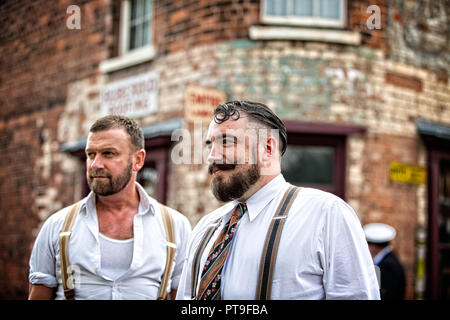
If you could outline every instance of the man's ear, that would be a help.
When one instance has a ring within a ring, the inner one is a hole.
[[[134,160],[133,171],[134,171],[138,172],[144,165],[145,162],[146,152],[144,149],[140,149],[134,153]]]
[[[275,138],[271,136],[268,136],[264,144],[265,150],[263,158],[265,161],[273,159],[276,155],[277,154],[278,146],[277,142]]]
[[[262,160],[260,163],[260,175],[270,175],[279,174],[281,171],[281,160],[278,143],[276,138],[272,136],[268,136],[265,140],[264,149],[262,156]]]

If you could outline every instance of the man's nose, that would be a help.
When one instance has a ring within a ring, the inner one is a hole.
[[[207,159],[208,164],[215,163],[213,162],[220,163],[221,163],[222,157],[221,153],[219,152],[219,148],[216,147],[214,143],[212,143],[211,146]]]
[[[100,155],[96,155],[90,162],[89,167],[94,169],[103,168],[104,166],[103,160],[101,156]]]

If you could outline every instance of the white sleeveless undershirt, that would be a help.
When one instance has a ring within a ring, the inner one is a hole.
[[[101,270],[102,274],[106,276],[112,280],[116,280],[128,270],[131,264],[133,255],[133,250],[134,238],[129,239],[125,240],[118,240],[110,238],[100,233],[99,234],[100,247],[101,257]]]

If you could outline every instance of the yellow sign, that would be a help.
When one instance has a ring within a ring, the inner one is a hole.
[[[421,185],[426,183],[426,171],[423,167],[412,165],[405,164],[397,162],[390,162],[390,179],[391,181]]]

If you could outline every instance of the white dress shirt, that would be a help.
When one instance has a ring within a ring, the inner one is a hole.
[[[138,212],[133,219],[133,234],[132,259],[128,269],[117,278],[113,280],[102,272],[101,266],[102,262],[98,220],[95,203],[95,194],[91,192],[84,200],[73,227],[69,245],[69,260],[75,277],[75,299],[117,300],[122,299],[156,299],[158,294],[162,275],[166,261],[166,235],[162,219],[162,214],[157,201],[150,197],[140,185],[136,183],[140,197]],[[48,218],[42,227],[35,241],[30,259],[29,280],[31,284],[40,284],[49,287],[57,287],[56,299],[64,299],[60,268],[59,245],[59,235],[65,218],[68,212],[68,208],[64,208]],[[187,244],[191,229],[190,223],[184,215],[170,208],[173,218],[176,244],[177,248],[174,260],[174,265],[169,281],[168,290],[177,288],[186,254]]]
[[[309,188],[302,188],[294,201],[289,213],[281,236],[273,278],[271,299],[379,299],[379,289],[372,260],[361,224],[354,210],[341,199],[329,193]],[[248,213],[241,218],[223,269],[221,287],[221,299],[255,299],[260,261],[267,232],[273,216],[283,196],[289,185],[280,174],[258,191],[247,201]],[[200,260],[200,269],[203,268],[211,247],[224,225],[229,219],[237,201],[232,201],[204,217],[193,230],[188,249],[188,259],[186,259],[176,299],[191,299],[191,281],[193,256],[206,230],[220,217],[225,217],[207,245]]]

